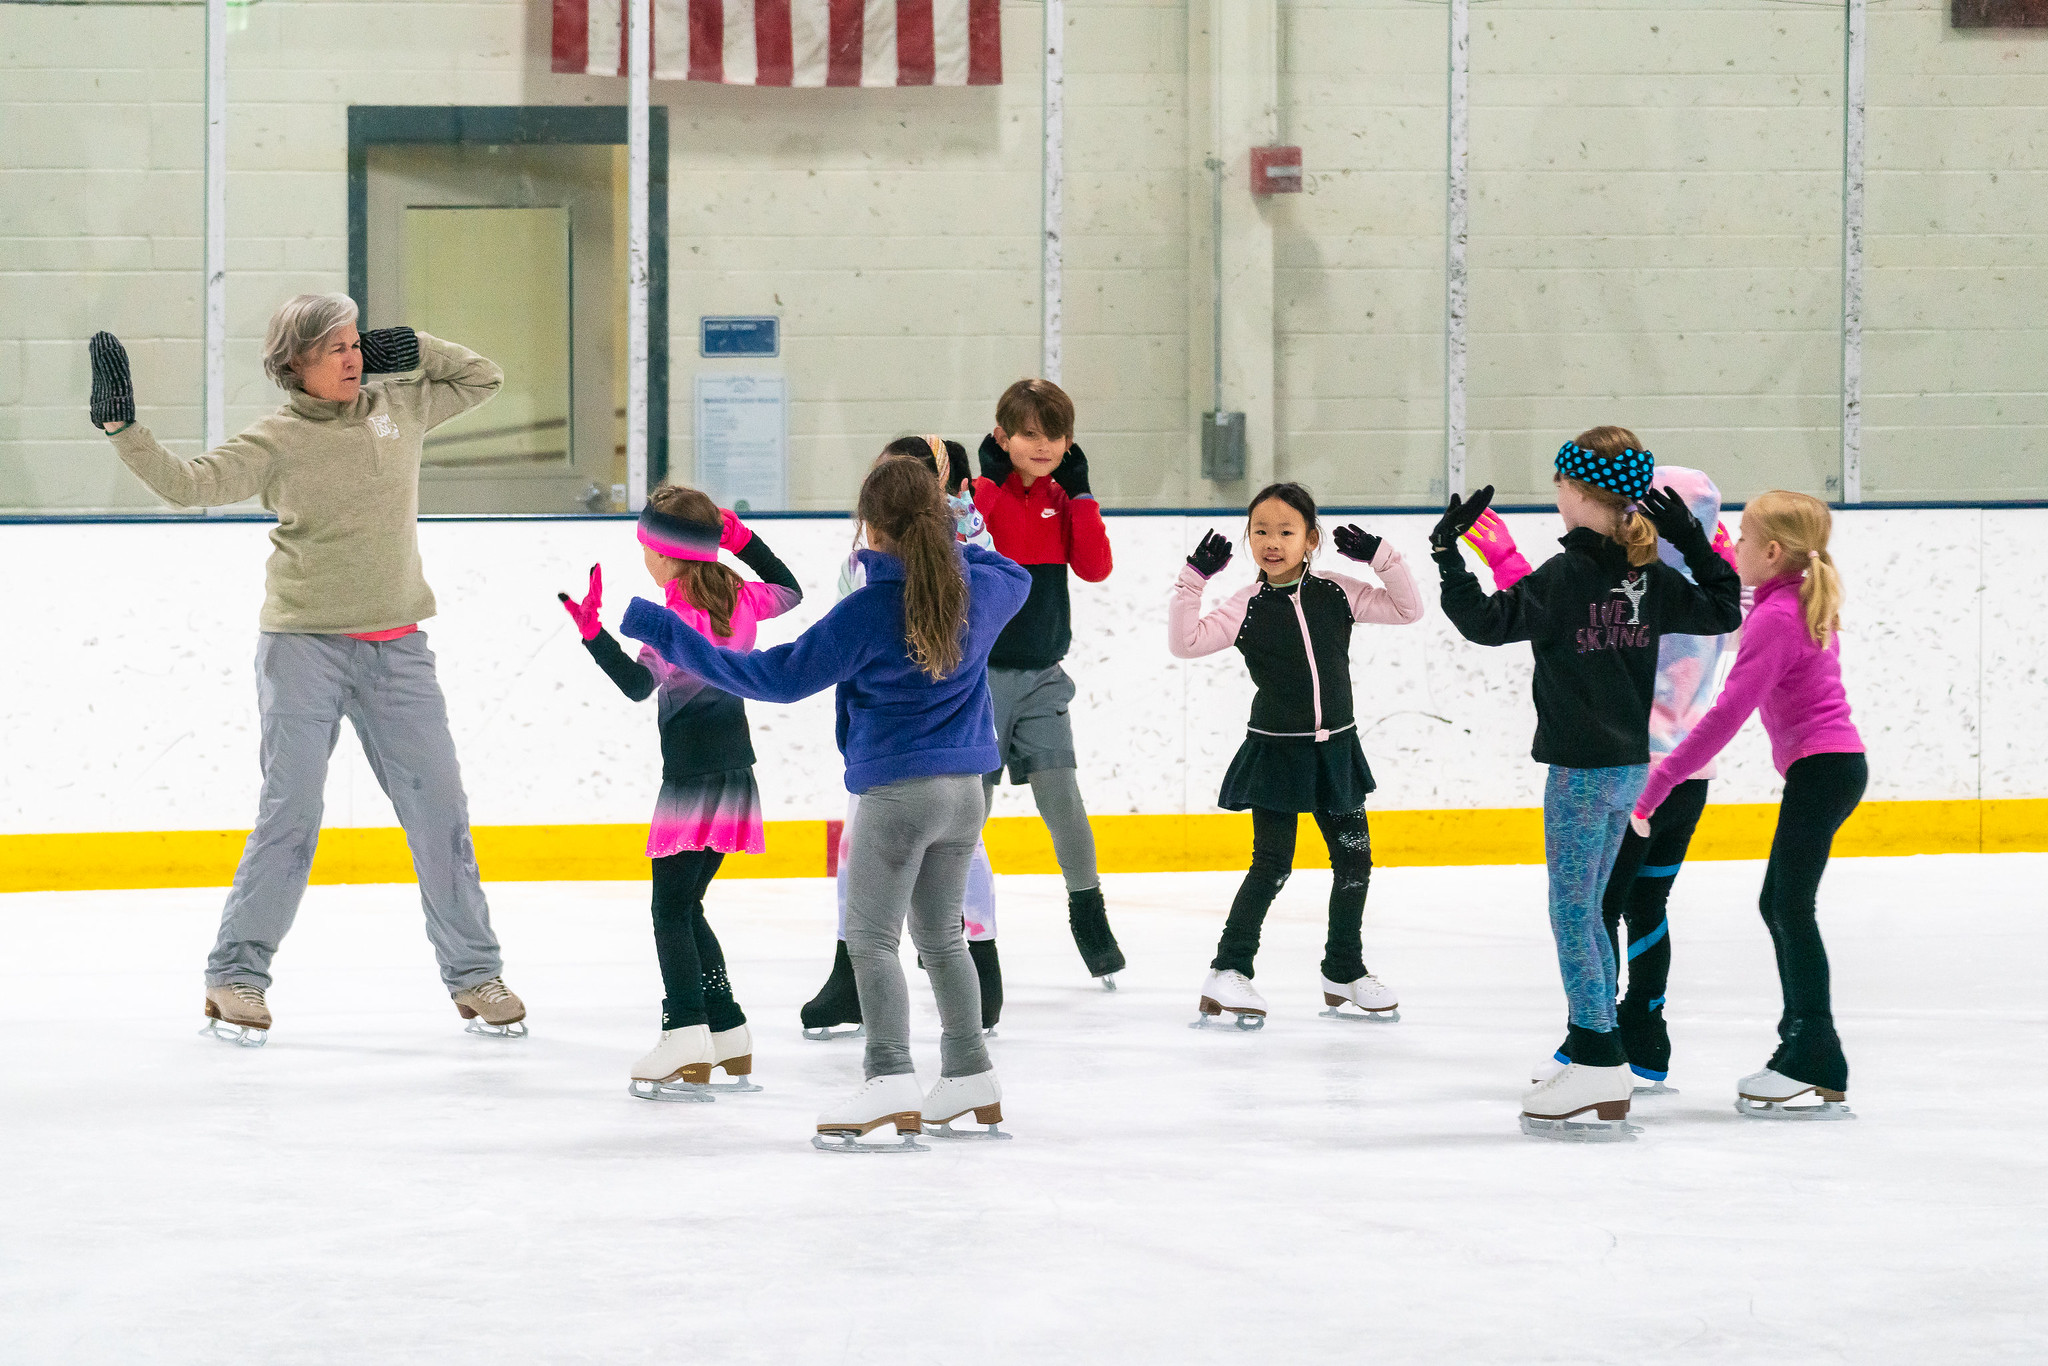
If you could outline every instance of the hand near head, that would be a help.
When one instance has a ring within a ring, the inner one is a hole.
[[[1382,538],[1367,532],[1353,523],[1337,527],[1333,534],[1333,542],[1339,553],[1350,559],[1370,564],[1380,550]]]
[[[1704,530],[1683,499],[1671,489],[1652,487],[1637,500],[1638,507],[1654,525],[1660,537],[1676,545],[1694,535],[1704,537]]]
[[[580,603],[565,593],[558,593],[558,597],[571,617],[576,623],[582,639],[586,641],[594,639],[602,629],[599,617],[602,590],[601,567],[594,564],[590,571],[587,595]]]
[[[89,416],[94,424],[108,430],[136,421],[131,374],[126,349],[109,331],[99,331],[89,340],[88,347],[92,378],[92,385],[89,402]]]
[[[404,325],[363,331],[359,336],[363,375],[404,373],[420,367],[420,351],[415,330]]]
[[[1051,477],[1071,499],[1085,496],[1092,497],[1087,458],[1078,444],[1070,444],[1060,463],[1053,471]]]
[[[1205,535],[1192,554],[1187,557],[1187,563],[1206,579],[1212,577],[1226,565],[1233,556],[1234,550],[1230,540],[1218,532],[1211,530]]]
[[[742,522],[737,513],[730,509],[720,508],[721,532],[719,543],[720,549],[736,553],[744,548],[753,539],[753,533]]]
[[[1455,550],[1458,540],[1472,529],[1487,509],[1494,494],[1494,486],[1488,485],[1464,499],[1452,494],[1448,501],[1445,512],[1428,539],[1433,551]]]
[[[1716,529],[1710,548],[1733,569],[1737,568],[1735,541],[1730,535],[1724,523],[1717,521]]]

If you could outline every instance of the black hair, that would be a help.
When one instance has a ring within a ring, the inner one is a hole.
[[[890,442],[882,451],[882,458],[897,457],[909,457],[917,460],[933,473],[949,491],[959,478],[968,470],[966,449],[962,443],[949,439],[941,440],[946,453],[946,468],[941,468],[939,459],[932,447],[933,438],[919,435],[904,435]]]
[[[1306,538],[1313,539],[1319,536],[1317,506],[1313,496],[1303,485],[1290,481],[1272,483],[1261,490],[1250,500],[1247,509],[1248,521],[1259,505],[1268,500],[1278,499],[1299,513],[1304,521]]]

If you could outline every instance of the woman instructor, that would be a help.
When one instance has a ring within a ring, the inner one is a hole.
[[[205,974],[205,1011],[219,1036],[249,1046],[261,1045],[273,1020],[265,1000],[273,957],[299,910],[319,834],[327,767],[345,716],[407,834],[430,938],[447,988],[473,1032],[523,1035],[524,1005],[501,980],[502,963],[475,861],[464,793],[433,656],[418,625],[437,610],[422,573],[416,530],[422,446],[427,431],[494,396],[504,380],[499,366],[461,347],[400,326],[358,335],[356,303],[343,294],[302,294],[279,307],[267,330],[263,365],[289,402],[222,446],[189,461],[169,453],[136,419],[127,353],[110,333],[97,333],[89,344],[94,381],[89,411],[129,468],[167,503],[179,507],[217,507],[255,497],[276,516],[255,662],[261,723],[262,793],[254,829],[245,845]]]

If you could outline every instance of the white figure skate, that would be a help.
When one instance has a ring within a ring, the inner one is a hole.
[[[1558,1075],[1570,1062],[1560,1049],[1533,1066],[1530,1075],[1530,1085],[1534,1087],[1542,1085]]]
[[[961,1078],[941,1078],[924,1098],[922,1111],[924,1136],[952,1140],[1009,1140],[1014,1136],[1001,1131],[1001,1088],[995,1072],[991,1070]],[[950,1123],[971,1112],[976,1122],[988,1126],[980,1130],[954,1130]]]
[[[929,1148],[915,1141],[922,1128],[923,1095],[912,1073],[870,1078],[852,1097],[819,1115],[813,1146],[823,1151],[865,1153],[929,1152]],[[901,1141],[894,1144],[858,1142],[859,1138],[871,1131],[893,1123]]]
[[[1351,1021],[1398,1022],[1400,1018],[1396,993],[1373,975],[1368,973],[1348,983],[1336,983],[1327,978],[1321,978],[1324,1000],[1328,1008],[1320,1013],[1321,1017]],[[1354,1005],[1359,1013],[1348,1013],[1343,1010],[1344,1005]]]
[[[703,1087],[708,1091],[738,1094],[759,1092],[764,1089],[751,1081],[752,1064],[750,1031],[744,1023],[731,1030],[711,1033],[709,1037],[714,1063],[693,1063],[683,1068],[682,1081]],[[710,1078],[714,1066],[725,1071],[729,1079],[725,1082],[712,1082]]]
[[[1520,1122],[1524,1134],[1552,1139],[1591,1142],[1632,1141],[1639,1128],[1626,1122],[1633,1086],[1628,1066],[1594,1066],[1572,1063],[1525,1095]],[[1588,1111],[1594,1112],[1594,1120],[1578,1119]]]
[[[704,1083],[715,1060],[713,1037],[706,1024],[663,1031],[655,1048],[634,1065],[628,1093],[638,1098],[655,1101],[708,1103],[716,1099]]]
[[[506,987],[501,977],[495,977],[454,993],[452,998],[461,1017],[469,1022],[465,1027],[466,1032],[486,1037],[513,1039],[527,1037],[524,1002]]]
[[[1750,1118],[1780,1120],[1852,1120],[1857,1117],[1846,1105],[1846,1093],[1798,1081],[1768,1068],[1740,1080],[1735,1107],[1738,1113]],[[1818,1099],[1819,1104],[1793,1105],[1787,1103],[1810,1093]]]
[[[272,1020],[263,989],[252,984],[239,982],[206,987],[204,1007],[207,1023],[199,1033],[240,1047],[257,1048],[264,1046]]]
[[[1248,1031],[1260,1030],[1265,1024],[1267,1004],[1246,975],[1236,970],[1226,969],[1211,972],[1203,984],[1199,1004],[1200,1015],[1189,1027],[1198,1029],[1218,1025],[1224,1011],[1231,1014],[1238,1029]]]

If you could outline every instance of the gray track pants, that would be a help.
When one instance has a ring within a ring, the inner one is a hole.
[[[328,766],[344,716],[353,724],[371,768],[395,808],[410,845],[430,939],[450,993],[499,975],[503,967],[478,875],[459,770],[432,654],[423,633],[377,644],[329,634],[262,633],[256,653],[263,787],[256,824],[245,846],[204,978],[209,986],[243,981],[268,988],[270,962],[298,912],[320,831]]]
[[[906,780],[873,788],[860,796],[847,882],[846,940],[866,1030],[865,1074],[868,1078],[914,1072],[909,1044],[908,991],[900,957],[900,938],[907,914],[911,938],[932,983],[941,1024],[941,1076],[961,1078],[990,1068],[980,1031],[981,987],[960,929],[969,863],[978,839],[984,811],[979,775],[965,774]]]

